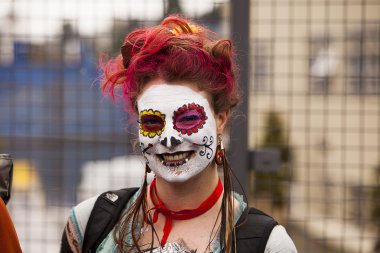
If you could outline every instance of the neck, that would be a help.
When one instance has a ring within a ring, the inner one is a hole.
[[[211,165],[200,173],[192,178],[184,182],[178,183],[173,183],[165,181],[161,178],[157,177],[156,181],[156,185],[157,193],[160,198],[165,204],[167,208],[174,211],[186,209],[193,209],[198,207],[203,201],[209,197],[214,190],[217,184],[219,179],[216,167]]]

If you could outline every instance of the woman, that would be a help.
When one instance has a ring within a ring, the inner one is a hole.
[[[119,221],[100,244],[96,252],[257,252],[246,247],[242,243],[246,237],[238,230],[264,234],[254,223],[247,222],[247,205],[241,196],[232,191],[230,169],[225,156],[221,137],[229,118],[231,109],[237,104],[239,98],[235,76],[235,67],[232,57],[232,48],[229,40],[221,40],[213,33],[205,28],[182,18],[170,16],[157,26],[137,30],[127,35],[121,49],[120,55],[103,66],[104,74],[103,91],[115,98],[121,93],[127,109],[138,117],[140,147],[146,162],[146,174],[153,170],[156,177],[148,187],[146,177],[143,185],[131,198],[126,205]],[[84,233],[90,212],[95,202],[94,198],[80,204],[73,209],[64,233],[61,251],[78,252],[82,251]],[[279,225],[270,230],[264,244],[266,252],[296,252],[294,245],[284,228]],[[223,170],[223,185],[218,175],[218,166]]]

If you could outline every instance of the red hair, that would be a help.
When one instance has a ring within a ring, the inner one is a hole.
[[[237,90],[237,85],[231,44],[230,40],[219,39],[217,35],[204,27],[177,16],[169,16],[158,25],[153,27],[137,29],[126,36],[119,55],[105,63],[101,64],[103,72],[102,89],[103,93],[114,98],[118,92],[122,92],[122,97],[126,103],[126,109],[132,113],[135,109],[136,98],[141,91],[145,83],[155,78],[160,78],[170,83],[178,81],[184,81],[196,84],[200,90],[204,90],[211,95],[214,109],[216,113],[229,110],[237,104],[239,96]]]

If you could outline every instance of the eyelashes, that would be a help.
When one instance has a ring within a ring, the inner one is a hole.
[[[175,126],[182,129],[188,129],[193,127],[197,125],[201,122],[202,118],[200,114],[196,111],[189,111],[191,112],[187,112],[179,116],[178,117],[175,122]]]
[[[206,121],[207,117],[203,107],[194,103],[186,104],[181,107],[174,112],[173,119],[173,128],[182,134],[190,135],[197,132],[202,128]],[[140,133],[151,138],[157,135],[161,135],[165,127],[165,115],[158,111],[150,109],[140,112],[139,123]]]

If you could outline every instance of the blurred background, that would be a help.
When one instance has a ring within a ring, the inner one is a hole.
[[[300,252],[380,252],[380,2],[376,0],[194,0],[190,1],[178,0],[112,0],[108,1],[92,0],[1,0],[0,5],[0,153],[10,154],[14,159],[13,195],[8,207],[16,228],[24,252],[58,252],[61,234],[70,208],[78,202],[107,190],[140,185],[143,172],[143,161],[133,146],[136,133],[123,109],[101,95],[98,80],[98,58],[100,54],[116,56],[126,33],[137,27],[154,25],[169,13],[181,13],[219,33],[221,37],[232,37],[236,43],[241,73],[240,77],[244,99],[231,130],[229,153],[235,170],[246,189],[250,205],[258,207],[269,213],[286,226]]]

